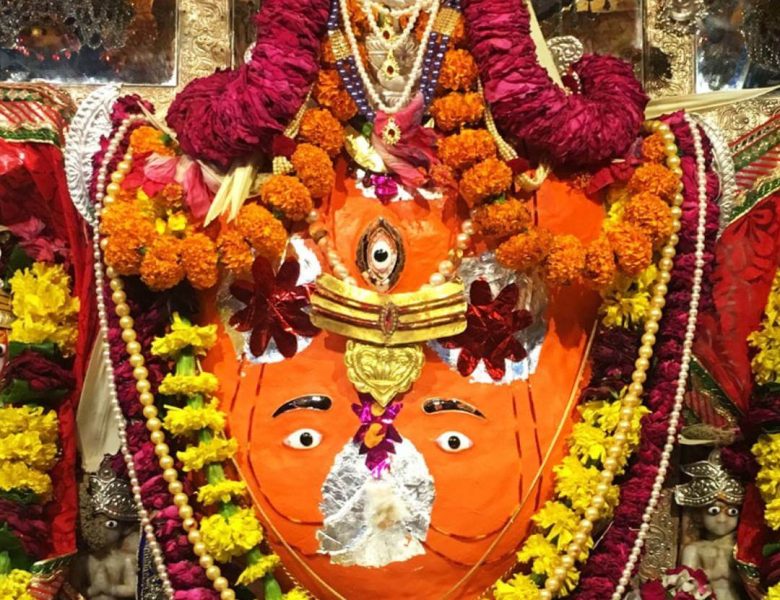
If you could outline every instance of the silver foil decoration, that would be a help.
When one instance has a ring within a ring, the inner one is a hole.
[[[741,504],[745,495],[745,490],[742,484],[722,466],[719,449],[714,449],[709,455],[707,460],[681,466],[682,472],[692,478],[689,482],[675,486],[674,492],[675,500],[679,505],[697,507],[708,506],[717,500],[721,500],[733,505]]]
[[[391,455],[391,467],[377,480],[365,465],[365,457],[359,453],[359,446],[350,441],[336,457],[322,488],[322,498],[320,509],[324,517],[323,528],[316,533],[320,544],[319,552],[330,556],[332,563],[346,566],[381,567],[394,562],[401,562],[425,553],[422,543],[427,536],[435,493],[434,482],[423,457],[410,441],[406,439],[395,445],[396,454]]]
[[[246,306],[231,295],[230,290],[234,278],[224,276],[217,294],[217,310],[226,332],[232,341],[236,354],[239,359],[244,356],[251,362],[258,364],[266,364],[282,362],[285,358],[278,349],[274,340],[270,339],[267,347],[264,353],[258,357],[253,354],[249,346],[251,331],[241,333],[229,324],[230,318],[239,310]],[[306,285],[314,282],[321,272],[321,267],[316,256],[300,236],[296,235],[289,240],[299,260],[300,272],[297,285]],[[297,353],[303,352],[311,343],[312,338],[297,335]]]
[[[553,37],[547,40],[547,45],[551,53],[557,69],[560,74],[566,74],[571,66],[581,59],[584,53],[584,47],[581,41],[577,38],[570,35]]]
[[[517,333],[515,337],[522,343],[529,355],[523,360],[518,362],[505,359],[505,376],[499,380],[494,380],[488,373],[482,360],[469,378],[470,382],[503,385],[519,380],[526,380],[537,368],[542,347],[547,331],[547,325],[544,316],[548,300],[543,283],[539,279],[507,269],[498,264],[493,252],[487,252],[477,257],[463,259],[459,269],[459,273],[468,294],[471,284],[479,278],[489,282],[494,299],[504,287],[514,283],[518,285],[520,293],[517,309],[527,309],[531,314],[533,320],[529,327]],[[457,371],[457,362],[461,349],[447,349],[434,340],[428,344],[452,370]]]

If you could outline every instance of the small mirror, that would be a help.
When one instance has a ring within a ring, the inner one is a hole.
[[[0,4],[0,81],[23,82],[35,79],[67,84],[99,84],[113,82],[141,85],[176,85],[176,0],[14,0]]]

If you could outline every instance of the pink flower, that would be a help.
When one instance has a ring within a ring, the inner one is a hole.
[[[640,592],[641,600],[667,600],[667,592],[660,580],[654,580],[642,584]]]

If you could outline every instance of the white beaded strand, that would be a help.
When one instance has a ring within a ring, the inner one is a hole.
[[[670,464],[671,455],[677,440],[677,429],[683,405],[692,355],[692,348],[695,335],[703,275],[707,208],[707,190],[704,152],[700,133],[697,125],[687,113],[684,118],[691,130],[696,153],[698,197],[698,218],[695,251],[695,265],[693,276],[690,302],[682,355],[673,408],[670,414],[666,441],[652,489],[651,495],[643,515],[641,525],[628,560],[624,567],[622,574],[611,600],[620,600],[626,592],[633,572],[639,560],[643,546],[649,530],[649,524],[656,509]]]
[[[433,0],[432,6],[426,26],[413,67],[402,92],[396,101],[391,105],[385,103],[373,82],[363,63],[358,43],[353,30],[348,4],[348,0],[340,0],[340,7],[346,36],[360,77],[366,91],[374,105],[379,109],[389,115],[396,114],[408,105],[412,95],[412,91],[420,77],[424,58],[427,51],[428,41],[431,35],[438,13],[440,4],[440,0]]]
[[[414,29],[425,4],[430,0],[416,0],[411,8],[402,9],[403,14],[398,16],[378,3],[370,0],[364,0],[362,4],[362,9],[365,13],[372,33],[384,44],[389,53],[393,52],[404,44],[406,40]],[[381,29],[380,29],[373,16],[373,8],[377,7],[380,12],[383,12],[395,18],[402,16],[411,15],[407,24],[403,28],[401,32],[390,40],[386,40]]]
[[[103,268],[103,259],[98,230],[93,230],[93,251],[96,295],[99,325],[102,337],[102,354],[108,382],[110,399],[120,442],[120,448],[127,470],[136,509],[152,556],[156,571],[160,579],[167,598],[173,600],[174,592],[157,538],[148,512],[143,505],[140,482],[137,476],[134,459],[127,446],[126,423],[118,398],[109,343],[109,325],[104,295],[105,274]],[[102,210],[102,202],[105,197],[106,183],[108,166],[116,153],[120,142],[126,135],[130,125],[144,117],[137,116],[126,119],[122,122],[109,144],[107,152],[99,169],[96,188],[96,217],[99,221]]]

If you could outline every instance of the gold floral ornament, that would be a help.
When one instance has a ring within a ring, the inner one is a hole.
[[[311,300],[311,321],[315,326],[350,338],[345,354],[347,376],[358,391],[369,394],[383,407],[388,405],[395,396],[408,390],[421,374],[425,358],[420,342],[456,335],[465,329],[467,304],[462,282],[451,282],[413,292],[393,294],[384,294],[347,284],[328,274],[318,277],[316,288]]]

